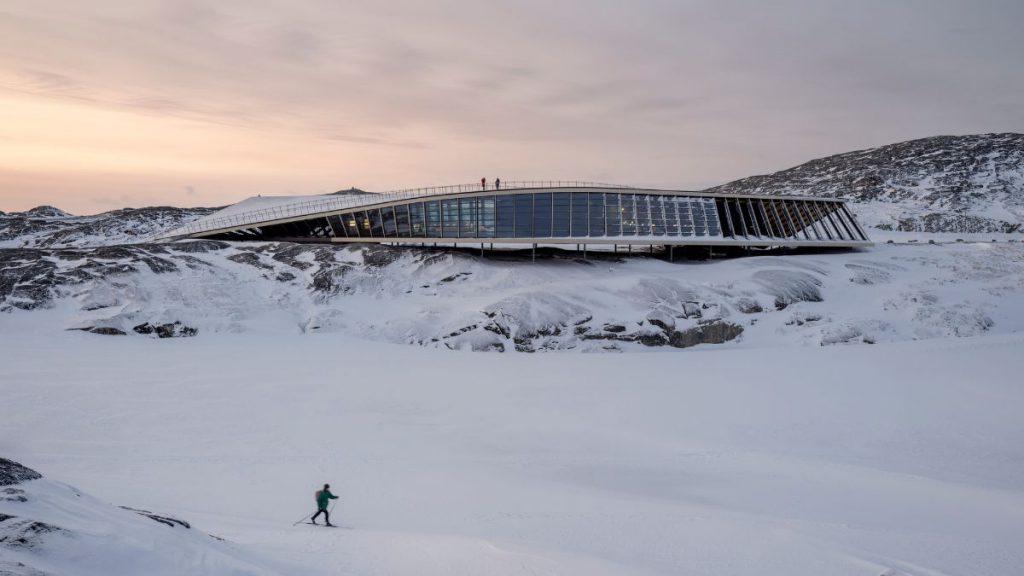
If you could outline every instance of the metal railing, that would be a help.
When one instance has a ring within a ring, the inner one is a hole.
[[[538,188],[600,188],[631,189],[635,187],[602,183],[578,181],[502,181],[500,188],[495,188],[491,182],[486,188],[477,183],[399,190],[382,193],[368,193],[364,195],[325,197],[320,199],[283,204],[276,206],[246,211],[220,217],[206,217],[188,224],[158,238],[163,239],[181,238],[208,231],[263,223],[288,218],[341,210],[348,208],[373,205],[407,199],[412,199],[451,194],[488,191],[497,191]]]

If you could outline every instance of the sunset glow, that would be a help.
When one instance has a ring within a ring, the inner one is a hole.
[[[239,2],[121,2],[71,3],[12,0],[0,10],[0,210],[11,211],[49,203],[79,214],[150,204],[219,205],[257,194],[312,194],[355,186],[371,190],[474,181],[487,177],[582,179],[698,189],[752,174],[781,169],[820,155],[935,134],[1024,129],[1024,79],[1014,61],[1024,47],[1012,10],[1024,14],[1019,4],[990,9],[958,3],[836,3],[829,11],[754,3],[564,3],[468,4],[428,8],[417,2],[395,4]]]

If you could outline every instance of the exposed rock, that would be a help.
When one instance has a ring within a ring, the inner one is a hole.
[[[241,252],[228,256],[227,259],[234,262],[246,264],[264,270],[272,270],[275,268],[268,264],[263,263],[259,256],[252,252]]]
[[[17,485],[24,482],[42,478],[42,475],[35,471],[16,462],[4,458],[0,458],[0,486],[10,486]]]
[[[454,281],[460,278],[469,276],[472,272],[460,272],[455,274],[448,276],[440,280],[440,283],[445,283]]]
[[[133,327],[133,331],[139,334],[148,335],[154,335],[159,338],[186,337],[190,337],[194,336],[198,333],[198,329],[183,325],[179,320],[171,323],[153,324],[147,322]]]
[[[140,515],[151,519],[157,522],[173,528],[179,526],[189,530],[191,527],[189,523],[185,521],[171,517],[159,515],[146,510],[137,509],[125,506],[120,506],[120,508],[134,512]]]
[[[636,340],[646,346],[662,346],[669,343],[669,338],[665,336],[665,334],[660,332],[651,334],[647,333],[643,333],[637,336]]]
[[[228,248],[230,244],[224,241],[208,240],[190,240],[186,241],[181,241],[165,245],[167,250],[174,252],[190,253],[194,254],[199,253],[206,253],[218,251]]]
[[[743,331],[743,327],[738,325],[723,321],[715,321],[702,324],[683,331],[672,332],[668,342],[672,347],[685,348],[701,344],[721,344],[737,338]]]
[[[96,326],[94,327],[90,327],[82,328],[80,329],[94,334],[103,335],[122,336],[127,334],[122,330],[114,327],[104,326]]]
[[[612,333],[620,333],[625,332],[626,328],[624,325],[618,324],[605,324],[602,328],[604,331]]]
[[[0,521],[0,547],[15,548],[35,548],[40,544],[46,535],[54,533],[67,533],[63,529],[46,523],[27,519],[23,519],[12,516],[7,516],[6,520]]]
[[[6,487],[0,490],[0,501],[15,502],[26,502],[27,498],[24,491],[18,488]]]
[[[746,314],[750,314],[763,312],[763,308],[758,301],[752,298],[744,297],[737,300],[735,304],[737,310],[742,313]]]

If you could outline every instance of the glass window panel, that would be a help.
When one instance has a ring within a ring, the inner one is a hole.
[[[589,193],[589,236],[605,236],[605,218],[604,193]]]
[[[477,237],[479,224],[478,205],[478,198],[463,198],[459,200],[460,220],[460,237],[467,238],[472,238]]]
[[[515,236],[515,229],[514,225],[515,221],[514,202],[513,196],[504,195],[495,197],[495,237],[502,238],[511,238]]]
[[[552,194],[552,215],[552,236],[557,237],[566,237],[570,235],[571,193],[560,192]]]
[[[650,200],[650,195],[636,195],[637,233],[640,236],[651,236],[651,214],[649,202]]]
[[[346,235],[343,223],[340,217],[336,215],[328,216],[332,231],[332,236],[339,237],[345,237]]]
[[[622,234],[624,236],[635,236],[637,232],[635,206],[635,195],[631,194],[621,194]]]
[[[395,207],[397,230],[397,235],[401,237],[410,237],[409,211],[409,206],[405,204]]]
[[[676,197],[675,200],[677,214],[679,221],[679,225],[680,235],[689,236],[693,236],[693,225],[689,198],[685,197]]]
[[[410,231],[412,237],[425,237],[426,234],[424,216],[424,207],[423,203],[414,203],[409,205],[410,219]]]
[[[320,217],[303,221],[299,223],[303,228],[304,235],[309,235],[322,238],[330,235],[330,227],[326,217]]]
[[[479,199],[479,237],[484,238],[493,238],[495,229],[495,197],[484,197]]]
[[[655,236],[662,236],[666,235],[666,231],[665,218],[663,206],[664,196],[653,195],[649,197],[650,210],[651,216],[651,234]]]
[[[383,221],[379,209],[368,210],[367,213],[370,223],[370,228],[371,236],[375,238],[383,237]]]
[[[515,237],[522,238],[526,238],[533,237],[533,194],[518,194],[513,196],[514,200],[515,224]]]
[[[355,214],[356,224],[357,224],[358,236],[366,238],[371,237],[370,232],[370,223],[365,211],[362,211]]]
[[[441,200],[442,226],[442,236],[446,238],[457,238],[459,235],[459,202],[457,199]]]
[[[704,212],[709,235],[717,236],[721,234],[720,224],[716,206],[713,199],[703,199]]]
[[[582,192],[572,192],[571,209],[571,236],[578,237],[588,236],[589,232],[589,220],[588,193]]]
[[[694,236],[706,236],[706,224],[703,207],[703,202],[699,199],[692,199],[690,203],[691,214],[693,219],[694,231]]]
[[[359,229],[355,213],[350,213],[346,214],[342,214],[340,217],[345,228],[347,237],[355,238],[360,236]]]
[[[383,223],[383,235],[386,237],[396,237],[397,233],[396,219],[393,207],[388,207],[380,210],[381,212]]]
[[[679,233],[679,221],[677,207],[676,197],[667,196],[663,198],[663,207],[665,219],[665,226],[666,234],[670,236],[677,236]]]
[[[426,225],[427,237],[434,238],[441,237],[441,232],[440,203],[436,201],[425,202]]]
[[[604,193],[605,201],[606,236],[621,236],[621,210],[620,195],[617,193]]]
[[[538,193],[534,195],[534,237],[551,237],[552,201],[552,197],[551,193]]]

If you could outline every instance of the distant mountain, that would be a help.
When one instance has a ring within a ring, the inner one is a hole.
[[[359,196],[375,194],[374,192],[370,192],[353,187],[346,190],[340,190],[332,193],[329,195],[344,196]]]
[[[219,208],[184,208],[166,207],[126,208],[89,216],[74,216],[51,206],[40,206],[24,212],[0,213],[0,248],[29,247],[77,247],[132,243],[143,241],[158,233],[173,229],[213,212]]]
[[[857,204],[853,208],[864,224],[889,230],[938,232],[1024,232],[1024,134],[1003,133],[960,136],[936,136],[826,157],[768,175],[753,176],[708,189],[712,192],[809,195],[849,199]]]

